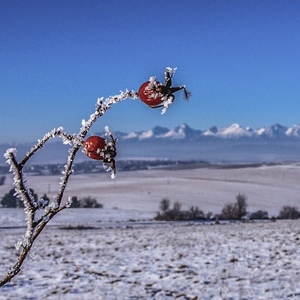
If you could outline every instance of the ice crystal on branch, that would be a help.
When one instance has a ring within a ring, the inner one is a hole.
[[[109,127],[107,126],[104,127],[106,137],[108,135],[112,135],[112,133],[110,131]]]

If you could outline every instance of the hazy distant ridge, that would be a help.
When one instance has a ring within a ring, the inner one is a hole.
[[[202,160],[212,162],[265,162],[300,161],[300,124],[288,127],[277,124],[267,127],[263,127],[258,129],[244,128],[237,123],[225,128],[221,128],[214,126],[208,129],[202,130],[192,128],[185,123],[172,129],[159,126],[143,131],[137,131],[129,133],[121,132],[115,132],[114,134],[118,139],[117,145],[118,153],[118,159],[162,159],[185,160]],[[48,144],[34,158],[33,163],[50,163],[65,162],[68,154],[68,147],[57,140]],[[23,156],[34,145],[32,144],[4,145],[0,145],[1,152],[4,153],[7,148],[15,147],[17,150],[18,157]],[[88,159],[84,154],[80,153],[77,158],[77,162]],[[2,155],[0,164],[4,164],[5,160]],[[90,135],[105,135],[98,132]]]

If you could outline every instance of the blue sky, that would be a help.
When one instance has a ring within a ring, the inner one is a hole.
[[[61,0],[29,1],[0,0],[0,99],[1,103],[0,128],[0,143],[6,142],[35,141],[53,128],[63,126],[68,133],[78,133],[82,119],[87,119],[94,110],[96,99],[101,96],[107,97],[127,88],[137,90],[141,84],[154,74],[161,81],[166,66],[178,67],[173,81],[174,85],[186,84],[193,95],[189,102],[184,102],[182,92],[177,92],[175,101],[163,117],[158,110],[150,109],[140,101],[127,100],[116,105],[93,126],[92,131],[100,131],[107,124],[112,131],[124,131],[145,130],[157,125],[172,128],[184,122],[197,129],[205,129],[214,125],[224,127],[236,123],[254,128],[279,123],[289,126],[300,123],[300,56],[300,1],[266,1],[218,1],[184,0],[150,1],[137,0],[119,1],[65,1]]]

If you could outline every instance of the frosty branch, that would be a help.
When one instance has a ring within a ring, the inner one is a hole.
[[[20,272],[20,269],[34,242],[47,224],[56,214],[71,205],[70,200],[62,206],[62,198],[70,176],[73,172],[73,166],[74,160],[78,151],[82,146],[84,139],[92,125],[109,109],[112,104],[119,102],[128,98],[137,99],[137,94],[133,91],[128,90],[117,95],[107,98],[104,102],[102,98],[98,99],[95,112],[90,117],[87,121],[82,120],[82,127],[77,135],[71,135],[64,132],[62,128],[54,129],[43,137],[26,155],[20,162],[17,161],[16,150],[12,148],[7,150],[5,154],[7,161],[10,165],[10,169],[14,175],[14,184],[17,197],[22,200],[25,208],[27,227],[23,240],[15,246],[21,250],[18,260],[12,268],[0,282],[0,287],[9,281]],[[47,142],[56,137],[60,137],[65,144],[70,144],[69,153],[67,163],[64,167],[63,175],[61,178],[59,191],[51,203],[45,203],[44,199],[35,200],[26,184],[26,180],[23,171],[24,166],[33,155],[38,151],[42,149]],[[37,212],[44,208],[43,215],[37,218]],[[116,171],[111,169],[112,175]]]
[[[4,155],[7,161],[10,166],[10,170],[13,174],[15,191],[16,196],[23,202],[27,222],[25,234],[22,240],[16,244],[16,248],[20,251],[17,261],[0,282],[0,287],[6,284],[20,272],[22,265],[30,251],[36,239],[45,227],[54,216],[71,205],[71,199],[62,204],[64,193],[69,179],[73,172],[74,160],[81,146],[85,154],[91,158],[103,161],[113,178],[116,173],[114,158],[116,154],[116,140],[109,131],[108,127],[106,127],[106,135],[110,136],[111,141],[109,142],[101,137],[94,136],[84,140],[93,124],[102,116],[103,116],[112,105],[128,98],[135,99],[140,97],[142,101],[152,108],[163,107],[162,114],[174,100],[174,92],[183,89],[187,99],[189,95],[184,86],[176,87],[171,87],[171,80],[176,69],[166,68],[165,77],[165,85],[162,84],[153,77],[141,86],[138,93],[127,90],[117,95],[106,98],[108,99],[99,98],[96,104],[96,108],[93,114],[91,114],[88,120],[82,120],[82,126],[77,134],[69,134],[65,132],[62,127],[57,128],[46,134],[26,155],[22,160],[18,161],[15,148],[8,149]],[[69,154],[60,179],[59,189],[52,201],[47,201],[43,198],[36,200],[27,186],[25,177],[23,171],[24,167],[29,160],[35,154],[50,140],[57,137],[61,138],[63,143],[70,145]]]

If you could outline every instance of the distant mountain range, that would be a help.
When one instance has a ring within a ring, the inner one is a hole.
[[[173,129],[158,126],[146,131],[137,131],[129,133],[120,132],[116,132],[115,135],[118,139],[118,159],[161,159],[184,160],[200,160],[204,161],[229,163],[238,162],[267,162],[300,161],[300,124],[290,127],[286,127],[279,124],[254,130],[250,128],[244,128],[237,123],[225,128],[221,128],[214,126],[208,129],[204,130],[193,129],[186,124],[183,124]],[[62,144],[59,140],[55,139],[54,142],[49,143],[33,158],[32,163],[61,163],[65,161],[68,154],[68,146]],[[0,145],[0,151],[3,153],[9,148],[13,147],[17,148],[18,157],[23,156],[34,145],[30,144],[6,145]],[[84,154],[80,153],[77,158],[77,162],[89,159]],[[0,164],[6,163],[3,155]],[[91,133],[94,135],[105,135],[102,133]]]
[[[170,129],[163,127],[157,126],[147,131],[137,131],[127,134],[128,133],[118,132],[119,138],[123,140],[135,139],[139,140],[156,139],[168,139],[172,140],[176,139],[183,140],[202,140],[205,138],[210,137],[226,139],[251,138],[273,138],[300,138],[300,125],[295,125],[291,127],[286,127],[279,124],[276,124],[269,127],[265,127],[255,130],[248,127],[246,128],[241,127],[239,124],[232,124],[231,126],[224,128],[219,128],[215,126],[212,127],[203,131],[193,129],[186,124],[182,124],[174,129]]]

